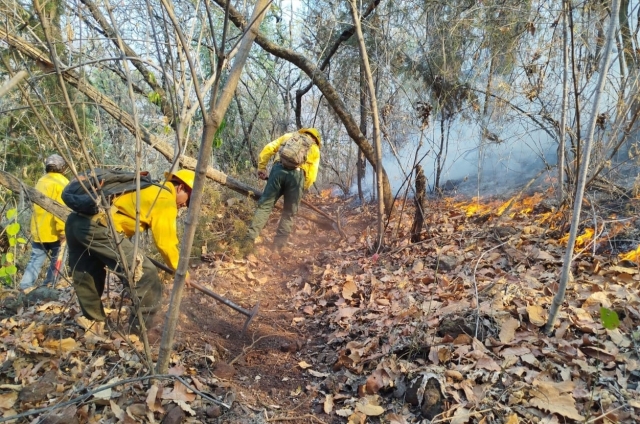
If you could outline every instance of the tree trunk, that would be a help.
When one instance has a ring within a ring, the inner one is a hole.
[[[411,229],[411,242],[414,243],[421,241],[421,234],[424,223],[424,212],[426,209],[426,179],[422,167],[416,164],[415,198],[414,196],[415,209],[416,207],[413,223]]]
[[[363,66],[361,63],[360,68],[360,127],[361,132],[366,138],[367,128],[366,92],[366,86]],[[358,194],[361,204],[365,202],[362,183],[365,176],[366,166],[365,158],[362,151],[358,146],[357,163],[357,174]]]
[[[196,169],[196,177],[191,195],[185,229],[181,245],[179,263],[175,275],[168,316],[165,322],[156,370],[161,374],[166,374],[168,369],[175,331],[178,321],[182,296],[189,265],[189,259],[200,213],[207,173],[208,165],[211,155],[214,137],[233,97],[243,68],[261,22],[265,15],[269,0],[258,0],[251,17],[251,26],[243,37],[225,85],[220,95],[219,99],[215,99],[216,87],[213,88],[211,104],[215,106],[204,115],[205,121]]]
[[[378,191],[378,229],[376,250],[379,250],[384,244],[384,225],[385,205],[384,196],[390,197],[389,188],[384,187],[383,178],[382,158],[379,117],[376,94],[368,57],[355,0],[350,0],[350,5],[359,44],[361,59],[364,69],[373,121],[373,134],[375,142],[375,150],[376,156],[375,161],[376,179]]]
[[[610,25],[607,36],[604,54],[599,71],[599,78],[595,93],[587,135],[583,152],[583,156],[580,166],[580,171],[577,183],[575,200],[568,242],[564,257],[562,271],[559,283],[558,291],[554,297],[552,304],[549,311],[549,317],[545,327],[545,332],[549,335],[552,331],[561,306],[563,304],[566,291],[571,272],[573,253],[579,225],[582,201],[589,168],[589,163],[599,106],[607,76],[611,54],[616,25],[616,18],[618,14],[619,0],[613,0]]]
[[[568,44],[569,40],[568,27],[568,20],[567,15],[569,11],[567,0],[563,0],[563,83],[562,106],[559,133],[557,161],[558,171],[558,200],[560,205],[565,199],[565,164],[566,142],[566,126],[568,101],[569,79],[569,67]]]

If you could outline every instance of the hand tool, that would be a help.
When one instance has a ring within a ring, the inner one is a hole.
[[[52,285],[55,288],[59,280],[61,273],[64,273],[64,265],[66,257],[67,251],[67,246],[66,241],[62,241],[59,248],[58,253],[54,267],[55,268]]]
[[[239,312],[248,317],[243,327],[242,334],[244,332],[252,320],[257,315],[259,308],[259,302],[250,310],[246,309],[223,297],[204,287],[198,283],[190,280],[190,285],[201,292],[210,296],[229,307]],[[173,275],[174,271],[164,264],[152,258],[147,258],[157,267]]]

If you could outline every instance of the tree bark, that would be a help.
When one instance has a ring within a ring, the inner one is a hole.
[[[65,222],[71,210],[64,205],[63,205],[44,195],[37,190],[25,184],[20,180],[9,173],[4,171],[0,171],[0,184],[6,188],[17,194],[24,192],[26,199],[36,204],[54,215]]]
[[[416,165],[416,169],[415,194],[414,201],[416,209],[413,222],[411,229],[411,242],[414,243],[421,241],[421,234],[424,223],[424,212],[426,209],[426,179],[422,168],[420,165]]]

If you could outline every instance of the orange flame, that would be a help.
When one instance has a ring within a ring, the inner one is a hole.
[[[595,232],[593,228],[586,228],[584,233],[576,238],[575,247],[581,247],[585,245],[592,240]],[[559,240],[561,244],[567,245],[569,238],[569,233]]]

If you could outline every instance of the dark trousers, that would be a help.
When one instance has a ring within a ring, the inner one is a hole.
[[[280,163],[276,163],[271,170],[266,186],[260,199],[248,232],[247,237],[251,240],[255,240],[268,221],[271,212],[275,204],[280,197],[284,195],[284,205],[274,241],[275,247],[283,247],[285,244],[293,228],[294,223],[293,219],[297,213],[302,197],[305,177],[304,172],[300,169],[289,170],[283,167]]]
[[[106,273],[105,267],[120,275],[125,274],[120,259],[116,243],[121,247],[129,268],[133,262],[133,243],[120,235],[114,240],[108,228],[86,216],[71,212],[66,222],[65,229],[69,254],[69,265],[72,275],[73,283],[80,306],[84,315],[89,318],[98,321],[104,321],[106,316],[101,299],[105,287]],[[141,313],[152,314],[156,312],[160,306],[162,295],[162,285],[155,266],[138,250],[138,258],[142,260],[142,266],[138,268],[134,274],[136,280],[133,284],[121,276],[121,280],[125,283],[137,298]]]

